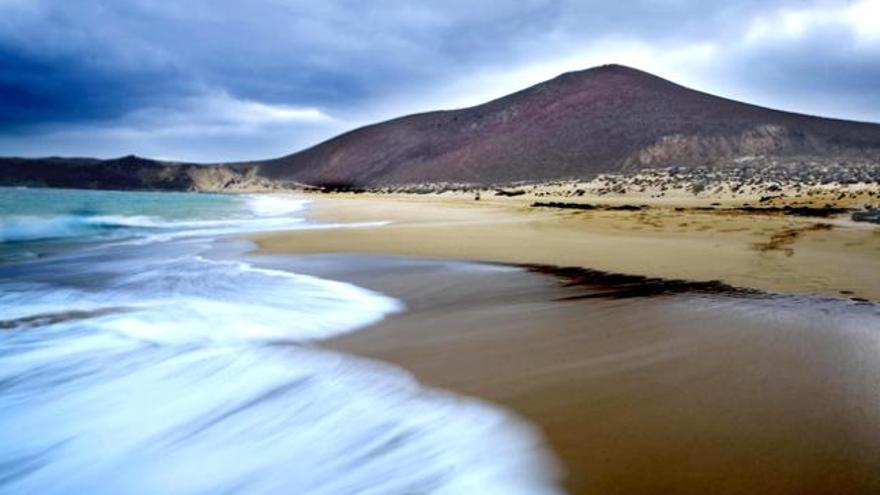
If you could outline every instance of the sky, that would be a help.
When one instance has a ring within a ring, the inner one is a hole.
[[[132,154],[170,160],[220,162],[277,157],[302,149],[358,126],[414,112],[471,106],[568,72],[613,62],[636,67],[696,89],[770,107],[824,116],[880,122],[880,0],[634,0],[630,1],[554,0],[453,0],[422,2],[411,0],[0,0],[0,156],[82,156],[113,157]]]

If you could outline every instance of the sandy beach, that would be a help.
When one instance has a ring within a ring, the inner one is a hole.
[[[684,294],[644,298],[583,297],[605,294],[611,287],[566,287],[553,277],[500,266],[358,255],[311,255],[275,258],[274,265],[327,278],[350,281],[404,300],[408,310],[371,328],[324,342],[320,346],[399,365],[427,385],[483,399],[506,407],[540,427],[564,469],[564,487],[571,493],[781,494],[874,493],[880,486],[880,432],[876,429],[880,416],[876,386],[880,371],[875,355],[877,306],[828,300]]]
[[[877,306],[859,300],[879,298],[880,238],[877,230],[836,220],[673,210],[575,212],[532,209],[514,201],[476,202],[431,199],[341,197],[316,200],[312,216],[323,221],[392,221],[383,227],[265,234],[257,238],[262,253],[297,253],[294,270],[349,281],[403,299],[408,311],[367,330],[332,340],[327,347],[400,365],[426,384],[501,404],[539,426],[565,470],[564,486],[570,493],[782,494],[873,493],[880,489],[880,405],[876,385],[880,379],[876,353]],[[718,280],[737,286],[807,296],[702,294],[685,293],[655,297],[618,297],[613,286],[575,285],[557,277],[503,266],[440,261],[459,259],[579,266],[677,279]],[[417,269],[403,261],[436,258]],[[799,232],[783,241],[780,232]],[[349,257],[353,262],[324,262]]]
[[[578,211],[530,207],[530,200],[517,198],[474,201],[470,197],[414,196],[314,195],[313,218],[323,221],[334,222],[389,221],[390,225],[368,228],[265,234],[256,238],[263,252],[336,253],[356,252],[437,258],[575,266],[620,273],[702,281],[718,280],[732,285],[775,292],[863,298],[880,301],[880,230],[876,225],[854,223],[845,215],[840,218],[816,218],[774,214],[751,214],[730,210],[706,211],[692,208],[709,205],[709,201],[684,203],[660,202],[655,207],[637,211]],[[692,209],[677,212],[675,207],[682,204]]]

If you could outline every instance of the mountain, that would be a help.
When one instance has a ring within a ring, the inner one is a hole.
[[[720,165],[748,156],[841,158],[847,156],[880,157],[880,125],[814,117],[763,108],[695,91],[641,71],[616,64],[561,75],[561,76],[513,94],[470,108],[411,115],[357,129],[292,155],[260,163],[260,175],[312,183],[338,183],[373,185],[437,181],[488,183],[582,177],[646,167]]]
[[[256,167],[245,165],[227,165],[219,166],[157,161],[131,155],[115,159],[103,160],[88,158],[0,158],[0,186],[17,186],[94,189],[191,191],[208,191],[265,190],[273,187],[269,180],[256,176]]]
[[[744,158],[763,157],[796,160],[842,161],[850,158],[880,160],[880,125],[823,118],[768,109],[699,92],[647,73],[619,65],[608,65],[566,74],[488,103],[468,108],[411,115],[359,128],[294,154],[271,160],[222,165],[203,165],[160,162],[131,156],[113,160],[75,159],[0,159],[0,185],[36,185],[122,189],[241,190],[277,187],[295,182],[317,185],[370,186],[430,182],[447,182],[493,184],[521,181],[592,177],[599,173],[671,166],[723,166]]]

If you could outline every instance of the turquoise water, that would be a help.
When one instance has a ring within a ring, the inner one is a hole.
[[[550,493],[534,436],[502,410],[461,397],[427,390],[401,369],[317,348],[311,343],[362,328],[404,308],[398,300],[346,283],[255,266],[246,257],[217,249],[237,234],[267,230],[356,228],[361,225],[317,224],[303,217],[306,201],[288,196],[246,196],[14,189],[0,189],[0,450],[0,492],[4,494],[279,494]]]
[[[0,188],[0,262],[19,260],[65,250],[75,244],[138,239],[168,240],[179,237],[203,236],[300,228],[306,226],[305,219],[295,214],[304,210],[305,201],[289,197],[273,196],[239,196],[202,194],[63,190],[10,188]]]
[[[242,213],[240,206],[243,201],[241,196],[210,194],[133,192],[52,189],[0,188],[0,210],[4,217],[12,215],[33,216],[44,216],[62,214],[89,216],[149,216],[171,220],[175,219],[214,218]]]
[[[27,254],[42,254],[42,250],[60,241],[75,242],[142,237],[151,235],[202,234],[221,234],[252,230],[274,230],[298,227],[305,219],[291,215],[304,209],[305,202],[297,199],[267,196],[241,196],[177,193],[150,193],[0,188],[0,260]]]

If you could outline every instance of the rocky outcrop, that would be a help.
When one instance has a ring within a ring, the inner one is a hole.
[[[269,191],[302,187],[298,184],[281,180],[271,180],[257,175],[257,167],[250,165],[203,165],[182,163],[162,162],[134,156],[129,156],[111,160],[51,158],[37,159],[8,158],[0,160],[0,186],[16,186],[95,189],[172,191],[233,192]]]
[[[704,166],[763,156],[827,154],[829,146],[820,140],[811,138],[803,133],[793,132],[784,127],[775,125],[762,125],[733,136],[705,136],[697,134],[687,135],[676,134],[664,136],[649,146],[637,152],[627,161],[623,169],[664,167],[672,164],[696,166]],[[847,152],[842,148],[841,153]]]

